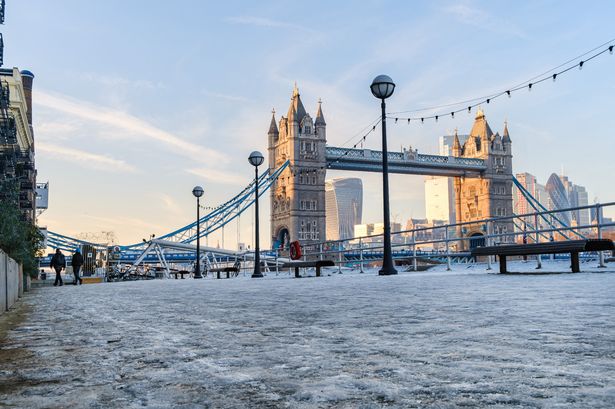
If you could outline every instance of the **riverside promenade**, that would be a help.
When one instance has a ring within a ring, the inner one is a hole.
[[[220,280],[165,280],[41,288],[24,298],[0,332],[0,408],[221,408],[380,408],[505,407],[611,408],[615,406],[615,272],[526,276],[489,274],[461,268],[451,272],[402,273],[397,276],[379,277],[373,273],[332,275],[320,278],[291,279],[287,276]]]

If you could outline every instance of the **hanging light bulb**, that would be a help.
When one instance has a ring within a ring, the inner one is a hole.
[[[438,122],[438,115],[435,116],[435,121]]]
[[[531,91],[532,87],[532,85],[534,84],[530,83],[528,85],[528,91]]]
[[[511,92],[512,91],[508,90],[506,92],[509,98],[511,97]]]
[[[399,122],[398,121],[398,118],[395,118],[395,123]]]
[[[490,101],[489,97],[486,101],[487,105],[488,103],[489,105]]]
[[[471,106],[468,106],[468,114],[472,113],[471,112]]]
[[[424,123],[424,118],[421,118],[421,123]]]
[[[454,112],[451,112],[451,117],[454,118]]]
[[[557,74],[556,73],[552,75],[553,82],[557,81],[556,80]]]
[[[607,49],[609,49],[609,53],[612,55],[613,54],[613,50],[614,46],[612,45]]]
[[[580,61],[579,64],[579,70],[582,70],[584,62],[585,61]]]
[[[408,124],[410,124],[410,120],[412,119],[408,118],[407,121]]]

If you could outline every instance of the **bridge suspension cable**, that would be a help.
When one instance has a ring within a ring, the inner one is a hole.
[[[515,185],[521,192],[524,197],[536,212],[548,211],[514,176],[513,176],[513,182]],[[576,235],[582,239],[586,239],[586,237],[580,233],[574,230],[570,229],[570,227],[556,216],[553,213],[550,218],[558,222],[562,226],[564,230],[569,230]],[[547,217],[543,214],[539,215],[551,228],[555,229],[567,239],[571,239],[565,233],[561,231],[561,227],[559,228],[554,225],[552,221]]]
[[[205,227],[200,230],[199,237],[207,236],[221,228],[236,218],[254,203],[255,182],[251,181],[241,192],[219,206],[209,213],[203,216],[200,220],[200,224]],[[48,246],[59,248],[66,251],[71,251],[78,247],[85,245],[90,245],[96,248],[104,248],[108,245],[105,243],[93,243],[49,231],[47,240]],[[183,243],[191,243],[197,239],[196,230],[196,220],[194,222],[159,237],[157,239]],[[265,193],[289,165],[291,161],[286,161],[279,168],[272,172],[270,169],[260,175],[258,181],[259,197]],[[130,250],[135,250],[146,246],[146,243],[141,242],[128,245],[119,246],[123,251]]]

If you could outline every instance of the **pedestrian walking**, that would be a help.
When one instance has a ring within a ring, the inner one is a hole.
[[[71,265],[73,269],[74,276],[74,280],[73,285],[82,284],[82,280],[80,277],[79,273],[82,266],[84,262],[83,257],[80,252],[80,248],[77,248],[72,256]]]
[[[56,249],[56,253],[53,256],[50,263],[50,267],[54,269],[56,273],[56,277],[54,282],[54,286],[60,285],[62,287],[63,283],[61,275],[62,270],[66,268],[66,262],[65,257],[62,253],[60,249]]]

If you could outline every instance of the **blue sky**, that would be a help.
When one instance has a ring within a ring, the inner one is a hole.
[[[246,158],[254,148],[266,152],[266,136],[272,108],[286,112],[293,85],[297,81],[305,106],[314,117],[318,99],[322,98],[329,144],[340,146],[378,115],[379,106],[368,90],[373,76],[385,72],[397,82],[396,92],[388,102],[390,112],[420,108],[490,94],[525,80],[614,37],[612,1],[585,2],[538,1],[518,2],[441,1],[427,2],[254,2],[158,1],[8,0],[5,27],[5,65],[35,72],[34,114],[39,181],[50,180],[50,208],[40,220],[52,230],[68,234],[113,229],[123,244],[184,225],[193,218],[194,206],[191,190],[196,183],[205,186],[206,205],[217,205],[241,190],[253,174]],[[516,172],[528,171],[545,183],[550,173],[562,170],[602,202],[615,200],[613,188],[615,57],[607,54],[562,78],[483,107],[493,129],[501,132],[504,120],[509,119]],[[437,137],[458,127],[461,134],[470,129],[473,115],[460,115],[420,126],[389,123],[389,147],[411,146],[426,154],[437,150]],[[391,180],[392,218],[400,221],[424,215],[423,178],[419,176],[393,176]],[[366,198],[364,220],[371,223],[381,220],[380,175],[363,175]],[[242,241],[251,242],[251,216],[245,216],[240,227]],[[226,229],[226,247],[235,246],[237,226]],[[378,134],[369,137],[365,147],[379,148]],[[268,199],[264,200],[262,217],[268,221]],[[356,174],[331,171],[330,177]],[[264,229],[262,239],[268,244],[268,229]],[[218,234],[209,243],[221,240]]]

